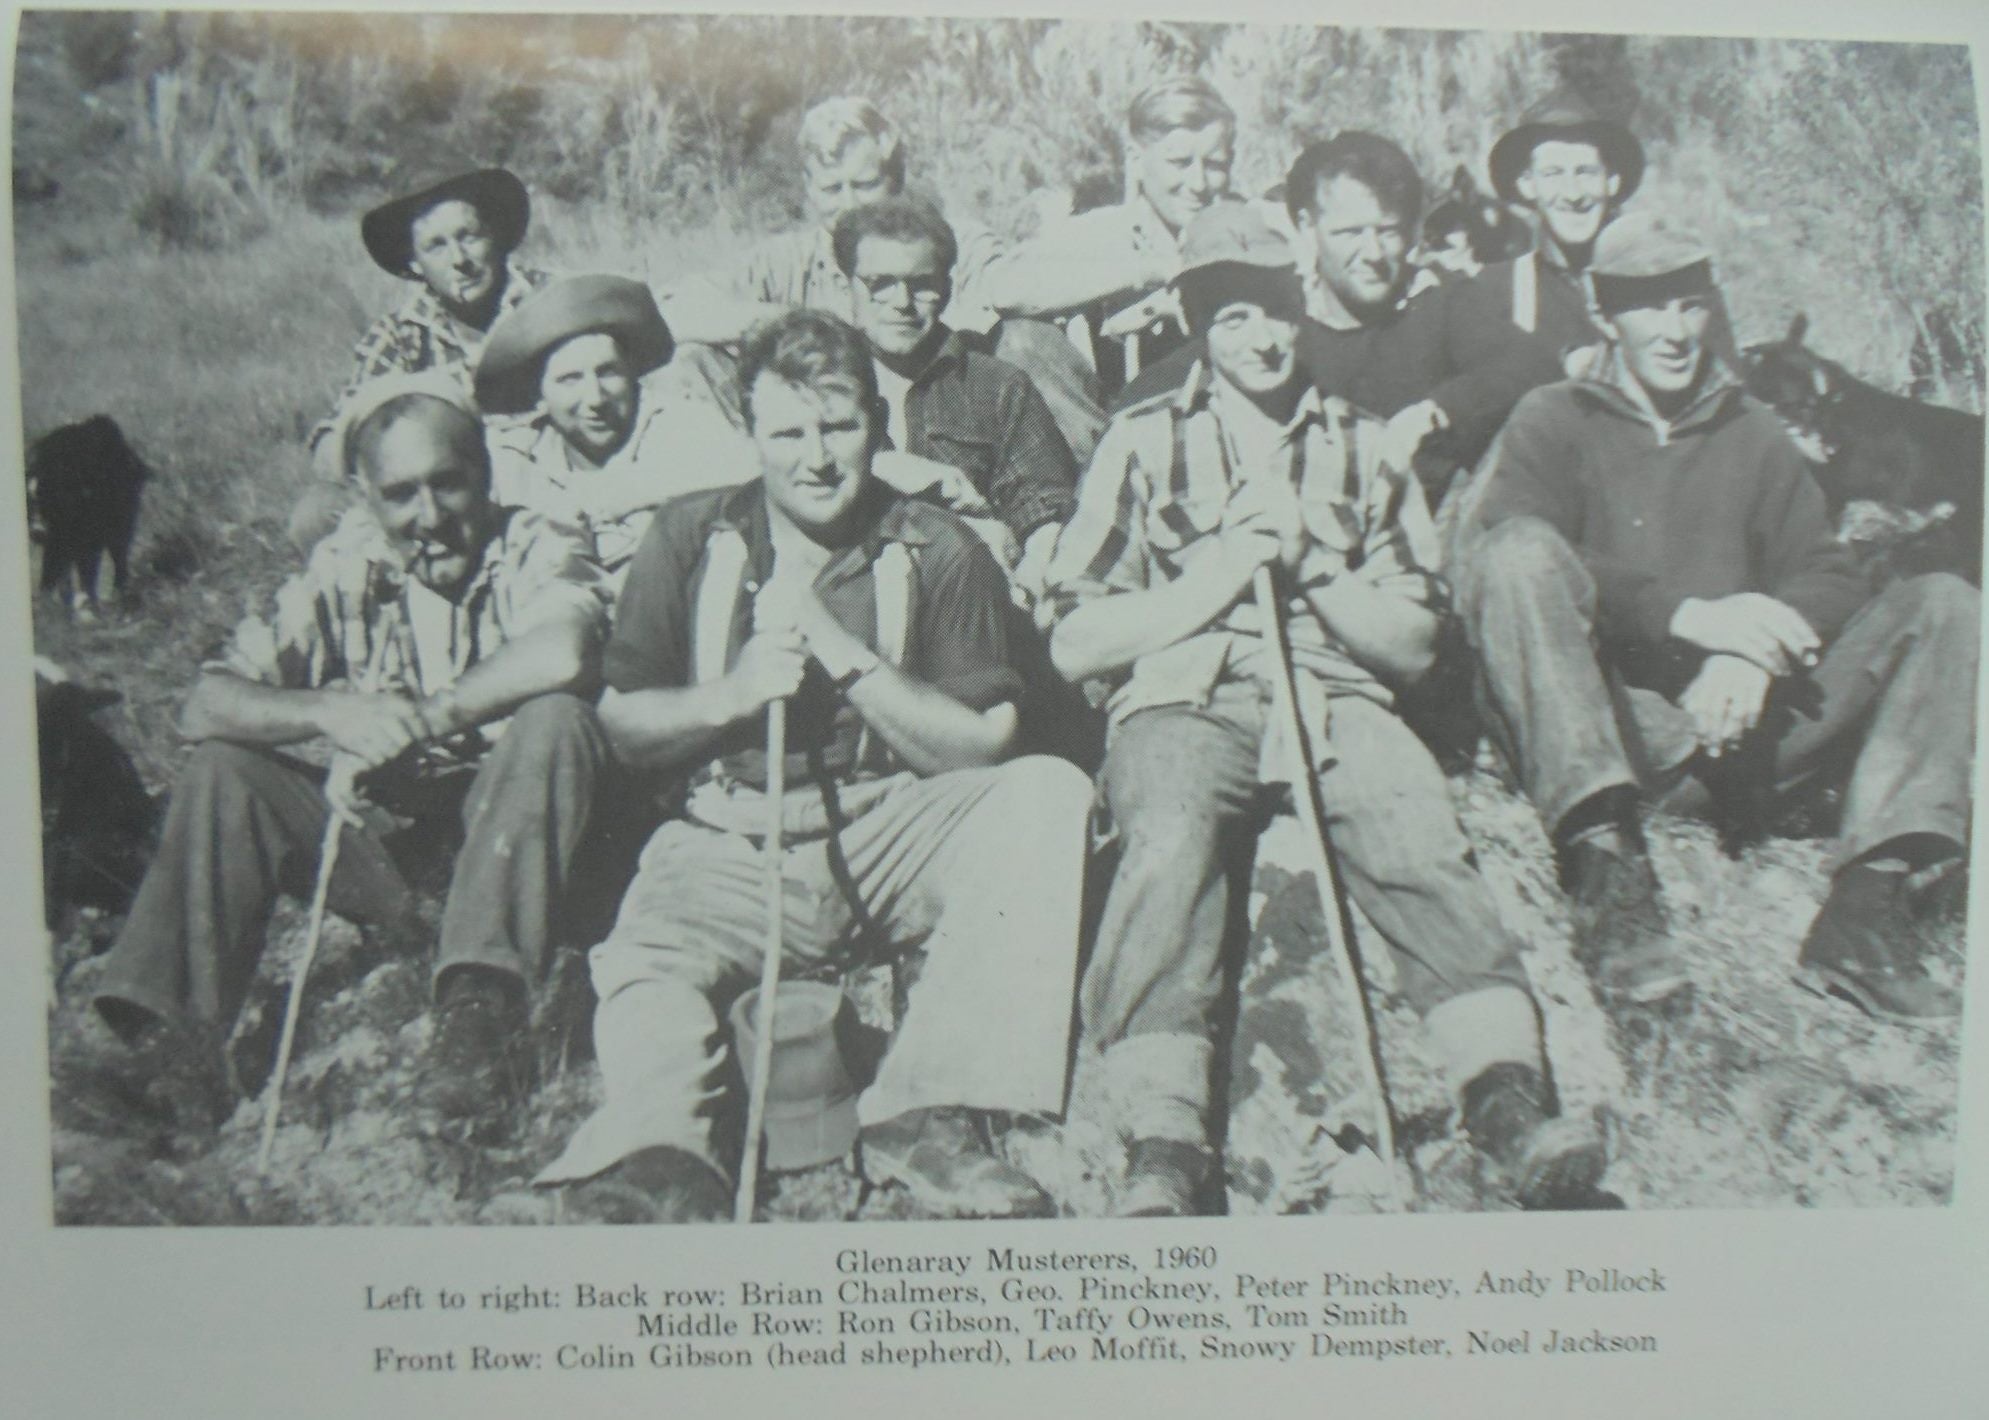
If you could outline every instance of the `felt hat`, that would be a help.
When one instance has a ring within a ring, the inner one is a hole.
[[[1528,108],[1516,126],[1502,135],[1492,147],[1488,165],[1494,190],[1503,201],[1520,202],[1515,180],[1528,166],[1537,143],[1550,140],[1594,143],[1609,170],[1620,178],[1616,202],[1626,201],[1640,184],[1647,164],[1643,147],[1627,126],[1607,116],[1572,90],[1561,89]]]
[[[858,1135],[857,1096],[873,1072],[876,1053],[847,996],[835,985],[798,981],[780,983],[775,996],[774,1039],[764,1118],[765,1164],[769,1170],[797,1170],[844,1159]],[[750,1089],[756,1053],[760,993],[756,987],[738,998],[729,1014],[736,1056]]]
[[[1291,243],[1253,203],[1220,201],[1194,218],[1183,233],[1180,247],[1182,268],[1175,282],[1190,332],[1201,333],[1221,306],[1235,300],[1252,300],[1280,318],[1296,320],[1304,313],[1304,293]]]
[[[386,404],[403,396],[426,396],[462,411],[481,426],[480,417],[467,389],[458,378],[437,368],[415,373],[395,372],[362,382],[342,403],[327,435],[325,457],[342,478],[354,477],[348,462],[348,446],[354,432],[374,413]]]
[[[1605,314],[1642,304],[1659,304],[1679,295],[1711,293],[1715,286],[1711,252],[1695,233],[1654,214],[1628,212],[1604,227],[1596,243],[1590,265],[1597,305]]]
[[[484,343],[473,377],[477,401],[488,414],[518,414],[536,405],[545,358],[562,343],[583,333],[612,333],[638,377],[666,363],[674,348],[673,338],[648,288],[638,281],[609,275],[563,277],[531,293],[496,321]]]
[[[368,252],[379,267],[397,277],[415,279],[409,268],[413,257],[411,229],[414,221],[437,204],[453,200],[465,201],[478,210],[499,249],[507,254],[518,246],[530,222],[530,200],[522,180],[503,168],[486,168],[460,173],[432,182],[412,193],[391,200],[367,212],[361,219],[361,236]]]

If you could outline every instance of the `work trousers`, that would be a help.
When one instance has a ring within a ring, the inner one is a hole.
[[[1213,1016],[1222,987],[1222,948],[1228,914],[1228,842],[1255,827],[1263,809],[1258,760],[1269,707],[1258,686],[1225,685],[1210,706],[1165,706],[1137,712],[1117,727],[1107,752],[1102,785],[1120,836],[1120,857],[1080,995],[1082,1023],[1128,1113],[1121,1123],[1133,1138],[1206,1139]],[[1318,776],[1326,829],[1348,892],[1393,953],[1402,993],[1424,1021],[1453,1086],[1460,1087],[1492,1064],[1511,1061],[1542,1068],[1538,1016],[1512,939],[1499,920],[1489,890],[1475,872],[1442,775],[1426,748],[1390,710],[1351,695],[1330,701],[1330,738],[1335,761]]]
[[[320,771],[267,749],[209,739],[194,751],[173,794],[158,853],[109,958],[95,1000],[113,1022],[130,1019],[130,1007],[159,1018],[193,1018],[229,1028],[255,974],[276,894],[286,885],[306,891],[329,817]],[[480,764],[431,783],[381,786],[376,796],[416,812],[416,832],[448,832],[446,816],[459,813],[464,838],[444,906],[435,973],[466,964],[496,968],[530,984],[542,975],[549,951],[552,918],[586,827],[606,744],[590,704],[567,694],[547,694],[521,705]],[[326,904],[340,915],[363,923],[404,926],[413,921],[413,898],[385,837],[371,830],[344,827]]]
[[[997,767],[951,772],[847,790],[855,807],[838,837],[854,888],[874,929],[875,940],[861,941],[845,891],[837,886],[824,837],[782,846],[783,972],[792,976],[834,976],[880,953],[923,944],[924,962],[889,1050],[857,1106],[860,1123],[875,1124],[914,1109],[948,1106],[1054,1114],[1064,1107],[1090,782],[1066,761],[1031,755]],[[759,982],[766,944],[765,858],[758,839],[682,820],[664,824],[648,843],[614,929],[590,956],[598,1003],[593,1034],[607,1098],[536,1182],[545,1185],[590,1178],[644,1147],[672,1144],[726,1170],[714,1140],[714,1118],[725,1089],[730,1051],[720,1024],[733,999]]]
[[[1515,518],[1487,531],[1461,570],[1457,588],[1496,718],[1495,729],[1526,793],[1552,831],[1577,805],[1605,790],[1634,787],[1665,793],[1667,806],[1690,811],[1730,795],[1764,794],[1773,806],[1829,774],[1848,772],[1832,871],[1902,836],[1932,835],[1959,847],[1967,838],[1979,644],[1979,592],[1960,578],[1939,572],[1896,581],[1868,602],[1825,649],[1817,667],[1773,685],[1760,726],[1728,765],[1701,757],[1686,711],[1655,690],[1625,685],[1596,640],[1596,586],[1578,555],[1558,531],[1538,518]]]

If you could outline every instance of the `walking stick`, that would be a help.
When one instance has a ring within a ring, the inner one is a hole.
[[[1286,727],[1297,762],[1292,772],[1292,797],[1314,853],[1314,867],[1329,946],[1339,980],[1354,1002],[1361,1039],[1361,1061],[1375,1105],[1376,1142],[1387,1176],[1390,1203],[1395,1212],[1404,1211],[1405,1204],[1396,1166],[1392,1113],[1356,946],[1345,929],[1343,896],[1328,839],[1324,832],[1312,755],[1297,700],[1282,605],[1275,591],[1270,567],[1260,565],[1253,575],[1253,592],[1276,663],[1273,693],[1277,712]]]
[[[767,707],[766,795],[769,818],[764,851],[767,904],[763,962],[757,1003],[753,1065],[750,1077],[745,1143],[735,1202],[734,1223],[752,1222],[759,1170],[759,1152],[772,1060],[776,1019],[775,1004],[781,965],[783,927],[782,822],[786,728],[786,700],[772,700]]]
[[[328,818],[319,854],[317,875],[308,913],[306,942],[290,984],[264,1116],[256,1162],[257,1173],[266,1175],[280,1112],[283,1091],[301,1009],[304,984],[319,946],[330,882],[336,866],[343,824],[335,810]],[[369,692],[376,686],[382,671],[385,646],[393,638],[385,627],[373,646],[360,688]]]

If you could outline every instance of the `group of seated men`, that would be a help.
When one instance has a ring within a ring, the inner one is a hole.
[[[1210,1090],[1235,852],[1308,774],[1349,894],[1390,952],[1489,1175],[1521,1207],[1575,1206],[1607,1166],[1594,1121],[1559,1113],[1536,999],[1431,755],[1398,708],[1461,626],[1493,737],[1554,842],[1582,964],[1618,1024],[1686,1010],[1692,993],[1639,827],[1645,805],[1764,812],[1825,777],[1845,783],[1831,888],[1793,963],[1795,983],[1890,1022],[1940,1020],[1960,1004],[1913,929],[1916,890],[1965,851],[1978,593],[1944,574],[1868,586],[1779,421],[1738,387],[1711,255],[1692,232],[1625,205],[1645,167],[1631,132],[1557,94],[1492,148],[1493,185],[1536,226],[1534,251],[1467,278],[1438,279],[1413,261],[1424,182],[1387,138],[1350,131],[1296,155],[1276,210],[1230,192],[1236,118],[1209,83],[1178,76],[1139,96],[1126,128],[1133,193],[1006,249],[907,192],[904,145],[867,101],[830,99],[803,122],[802,170],[819,225],[753,250],[741,273],[663,290],[615,276],[547,277],[512,260],[530,217],[525,187],[501,169],[460,174],[366,215],[367,250],[414,293],[365,336],[354,380],[314,439],[316,461],[357,495],[298,572],[199,674],[180,727],[195,742],[158,853],[97,989],[102,1017],[132,1045],[225,1033],[249,990],[276,893],[306,883],[330,815],[347,825],[328,889],[332,910],[403,932],[419,919],[397,860],[418,842],[461,841],[442,918],[420,1107],[483,1128],[520,1098],[518,1041],[603,803],[633,794],[648,808],[639,863],[591,963],[604,1102],[539,1178],[667,1217],[722,1216],[735,1157],[721,1124],[732,1065],[723,1010],[762,970],[765,834],[781,822],[784,972],[828,976],[916,945],[925,959],[859,1112],[862,1170],[944,1216],[1031,1216],[1053,1205],[990,1138],[1000,1116],[1059,1114],[1069,1091],[1072,1020],[1108,1075],[1127,1152],[1113,1207],[1127,1216],[1202,1212],[1218,1179]],[[1031,750],[1055,744],[1070,685],[1090,685],[1109,725],[1101,764]],[[1080,954],[1095,800],[1117,845]],[[769,803],[768,707],[785,713],[784,796]],[[1294,668],[1294,717],[1276,712],[1279,624]],[[321,766],[282,752],[315,740],[331,750]]]

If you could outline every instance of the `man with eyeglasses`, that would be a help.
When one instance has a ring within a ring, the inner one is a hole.
[[[984,352],[940,319],[949,297],[957,245],[952,229],[932,207],[915,199],[896,198],[853,209],[837,220],[831,236],[835,262],[852,284],[855,321],[872,351],[890,446],[877,457],[876,472],[902,491],[924,496],[976,521],[1025,595],[1039,594],[1058,530],[1074,509],[1075,461],[1041,395],[1021,369]]]

